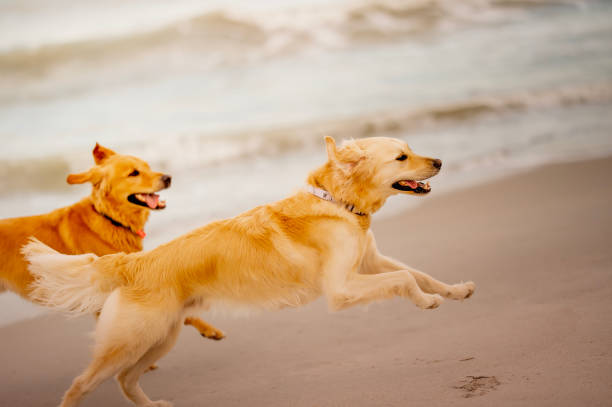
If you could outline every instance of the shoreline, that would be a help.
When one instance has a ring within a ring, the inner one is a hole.
[[[224,330],[228,337],[219,343],[202,339],[191,328],[184,329],[174,349],[159,362],[160,369],[146,374],[140,382],[152,398],[166,398],[179,407],[210,403],[226,406],[271,406],[292,406],[449,405],[539,405],[546,406],[605,405],[612,396],[609,380],[612,374],[612,326],[608,312],[612,311],[612,214],[608,207],[612,199],[612,157],[547,165],[428,198],[415,208],[387,218],[374,219],[373,228],[381,251],[448,283],[473,280],[478,285],[474,297],[463,302],[445,301],[438,310],[424,311],[401,299],[393,300],[330,314],[321,300],[300,309],[257,313],[248,318],[203,314],[203,318]],[[71,381],[89,361],[93,318],[68,319],[52,313],[0,328],[3,337],[0,400],[8,405],[54,406]],[[83,406],[129,406],[111,379],[86,398]]]

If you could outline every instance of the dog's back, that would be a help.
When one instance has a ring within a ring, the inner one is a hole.
[[[26,244],[29,237],[33,236],[58,252],[69,254],[78,254],[91,252],[100,256],[118,252],[132,252],[141,250],[142,246],[141,240],[131,232],[119,230],[110,231],[104,226],[96,227],[91,201],[87,197],[79,202],[67,207],[57,209],[49,213],[40,215],[5,219],[0,220],[0,289],[8,289],[28,299],[29,288],[32,278],[27,269],[27,265],[20,252],[21,247]]]

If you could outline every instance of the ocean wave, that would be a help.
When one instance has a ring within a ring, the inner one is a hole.
[[[146,157],[152,168],[175,174],[190,170],[199,170],[233,161],[267,158],[300,150],[319,148],[323,137],[329,135],[338,140],[378,136],[401,137],[424,130],[460,122],[475,121],[489,115],[501,115],[511,112],[535,109],[558,108],[576,105],[606,103],[612,102],[612,83],[586,85],[561,89],[514,93],[479,98],[440,105],[436,105],[415,109],[394,110],[320,122],[300,123],[274,128],[248,129],[231,133],[195,134],[148,140],[146,144],[127,144],[113,147],[119,151],[138,151],[139,156]],[[67,191],[69,187],[65,183],[66,174],[81,171],[89,165],[90,156],[81,151],[58,156],[52,156],[36,159],[0,161],[0,195],[19,192]]]
[[[612,102],[612,83],[596,84],[558,89],[515,93],[486,97],[440,105],[434,105],[416,109],[412,108],[381,112],[325,121],[298,123],[274,128],[250,129],[231,133],[213,134],[196,134],[163,139],[159,144],[151,143],[146,151],[146,156],[153,158],[157,165],[170,171],[178,171],[200,168],[226,162],[230,160],[249,159],[256,157],[268,157],[302,149],[315,148],[320,144],[323,137],[329,135],[338,140],[367,137],[384,136],[398,136],[420,131],[427,128],[478,119],[487,115],[502,115],[509,112]]]
[[[78,64],[94,67],[110,62],[116,66],[135,60],[164,67],[195,63],[204,66],[256,60],[308,49],[335,49],[358,43],[390,40],[450,30],[466,25],[499,22],[526,8],[547,4],[574,3],[566,0],[415,0],[408,1],[368,0],[364,1],[306,8],[297,8],[260,12],[231,9],[220,9],[144,32],[136,32],[126,35],[58,44],[43,44],[35,49],[15,49],[0,54],[0,74],[25,78],[43,76],[52,71]]]

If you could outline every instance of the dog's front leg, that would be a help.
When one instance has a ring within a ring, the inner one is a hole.
[[[339,310],[360,304],[367,304],[373,301],[384,299],[389,299],[395,296],[399,296],[410,299],[417,306],[424,309],[432,309],[436,308],[443,302],[443,298],[436,294],[429,294],[422,291],[416,282],[415,278],[407,271],[396,271],[392,272],[372,275],[365,275],[356,273],[351,275],[343,286],[338,288],[327,294],[329,306],[333,310]]]
[[[408,298],[420,308],[429,309],[437,308],[443,301],[442,297],[436,294],[429,294],[422,291],[413,275],[407,271],[403,270],[377,274],[358,274],[360,261],[356,261],[360,256],[350,256],[350,250],[337,250],[324,267],[323,289],[328,301],[329,308],[333,310],[340,310],[354,305],[365,304],[378,300],[391,298],[397,296]]]
[[[371,229],[367,236],[367,246],[359,272],[361,274],[376,274],[385,273],[403,270],[409,272],[415,279],[418,285],[425,293],[438,294],[446,298],[460,300],[470,297],[475,290],[475,284],[471,282],[462,283],[450,285],[437,280],[427,274],[412,268],[398,261],[383,255],[379,252]]]

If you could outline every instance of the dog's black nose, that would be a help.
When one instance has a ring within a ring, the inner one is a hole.
[[[172,177],[169,175],[164,174],[163,176],[162,174],[161,180],[164,184],[167,189],[171,184]]]
[[[442,161],[439,159],[432,159],[432,164],[436,169],[440,169],[442,165]]]

